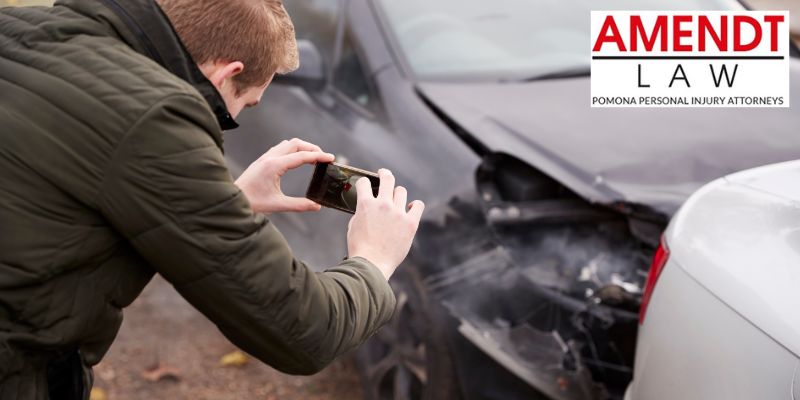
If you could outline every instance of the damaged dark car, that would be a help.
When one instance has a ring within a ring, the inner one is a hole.
[[[632,373],[639,307],[650,260],[670,217],[693,191],[717,177],[756,166],[797,159],[800,153],[800,114],[790,109],[602,109],[589,107],[589,11],[593,9],[741,9],[736,1],[543,1],[539,2],[456,0],[298,0],[286,2],[300,40],[301,70],[275,80],[264,98],[265,106],[242,115],[242,129],[226,136],[227,159],[235,174],[280,140],[299,136],[337,155],[338,160],[365,169],[390,168],[412,196],[429,204],[410,256],[392,279],[399,305],[393,321],[358,351],[357,357],[368,399],[592,399],[621,398]],[[272,215],[298,256],[313,266],[324,266],[346,255],[345,234],[349,215],[329,209],[312,215]],[[283,190],[294,195],[303,194],[312,173],[307,170],[286,177]],[[800,97],[800,61],[791,59],[791,97]]]

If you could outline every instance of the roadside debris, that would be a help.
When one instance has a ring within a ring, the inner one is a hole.
[[[95,387],[91,389],[90,396],[89,400],[108,400],[108,397],[106,391],[100,388]]]
[[[249,362],[249,357],[244,353],[238,350],[225,354],[225,355],[221,357],[219,361],[219,365],[223,367],[241,367],[245,365]]]
[[[171,380],[178,381],[181,379],[181,375],[180,370],[176,368],[162,363],[159,363],[154,366],[143,371],[142,370],[141,377],[150,382],[156,382],[164,380]]]

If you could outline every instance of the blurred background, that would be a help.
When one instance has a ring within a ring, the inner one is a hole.
[[[793,35],[796,42],[800,44],[800,19],[796,17],[800,14],[800,1],[796,0],[750,0],[746,2],[755,9],[768,10],[789,10],[791,15],[791,22]],[[54,3],[50,0],[0,0],[0,6],[48,6]]]
[[[163,279],[156,277],[140,297],[125,312],[125,319],[118,337],[104,361],[95,368],[95,388],[92,400],[156,399],[363,399],[362,385],[353,356],[345,357],[318,375],[311,377],[293,377],[282,374],[252,359],[240,352],[221,335],[214,326],[182,299]],[[800,0],[749,0],[749,4],[757,9],[791,10],[792,33],[796,41],[800,42]],[[47,0],[0,0],[0,6],[46,6],[53,3]],[[304,257],[316,265],[324,265],[326,259],[307,253]],[[245,166],[231,159],[231,170],[238,174]],[[290,227],[300,223],[290,220],[281,222]],[[256,114],[245,115],[245,120],[254,120]],[[349,87],[345,80],[343,91]],[[257,152],[265,150],[260,148],[251,150]],[[273,104],[267,101],[264,108]],[[269,120],[260,123],[271,124]]]
[[[800,1],[794,0],[750,0],[748,3],[756,9],[767,10],[789,10],[790,12],[791,27],[794,39],[796,43],[800,43]]]

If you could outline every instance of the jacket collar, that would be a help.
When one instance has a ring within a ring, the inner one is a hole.
[[[211,82],[205,77],[181,41],[169,20],[154,0],[63,0],[59,2],[95,19],[105,22],[113,28],[121,39],[138,52],[150,58],[172,73],[193,86],[205,99],[215,115],[222,130],[236,129],[238,125],[228,111],[223,99]],[[98,4],[105,6],[106,10],[101,10]]]

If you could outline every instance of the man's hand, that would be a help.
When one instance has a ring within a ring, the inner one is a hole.
[[[282,192],[280,182],[282,176],[289,170],[294,169],[306,164],[314,164],[318,162],[330,162],[334,161],[334,155],[322,152],[320,147],[298,139],[283,141],[269,150],[257,160],[251,164],[237,180],[236,184],[244,193],[250,202],[254,213],[267,213],[291,211],[297,212],[310,211],[320,211],[320,205],[306,198],[289,197]]]
[[[416,232],[424,209],[424,203],[418,200],[407,205],[407,190],[402,187],[395,187],[395,178],[389,170],[381,169],[379,173],[380,179],[380,186],[377,198],[373,196],[371,185],[367,178],[360,178],[356,184],[358,200],[356,213],[350,221],[348,233],[348,253],[350,257],[363,257],[377,266],[388,280],[407,255]]]

